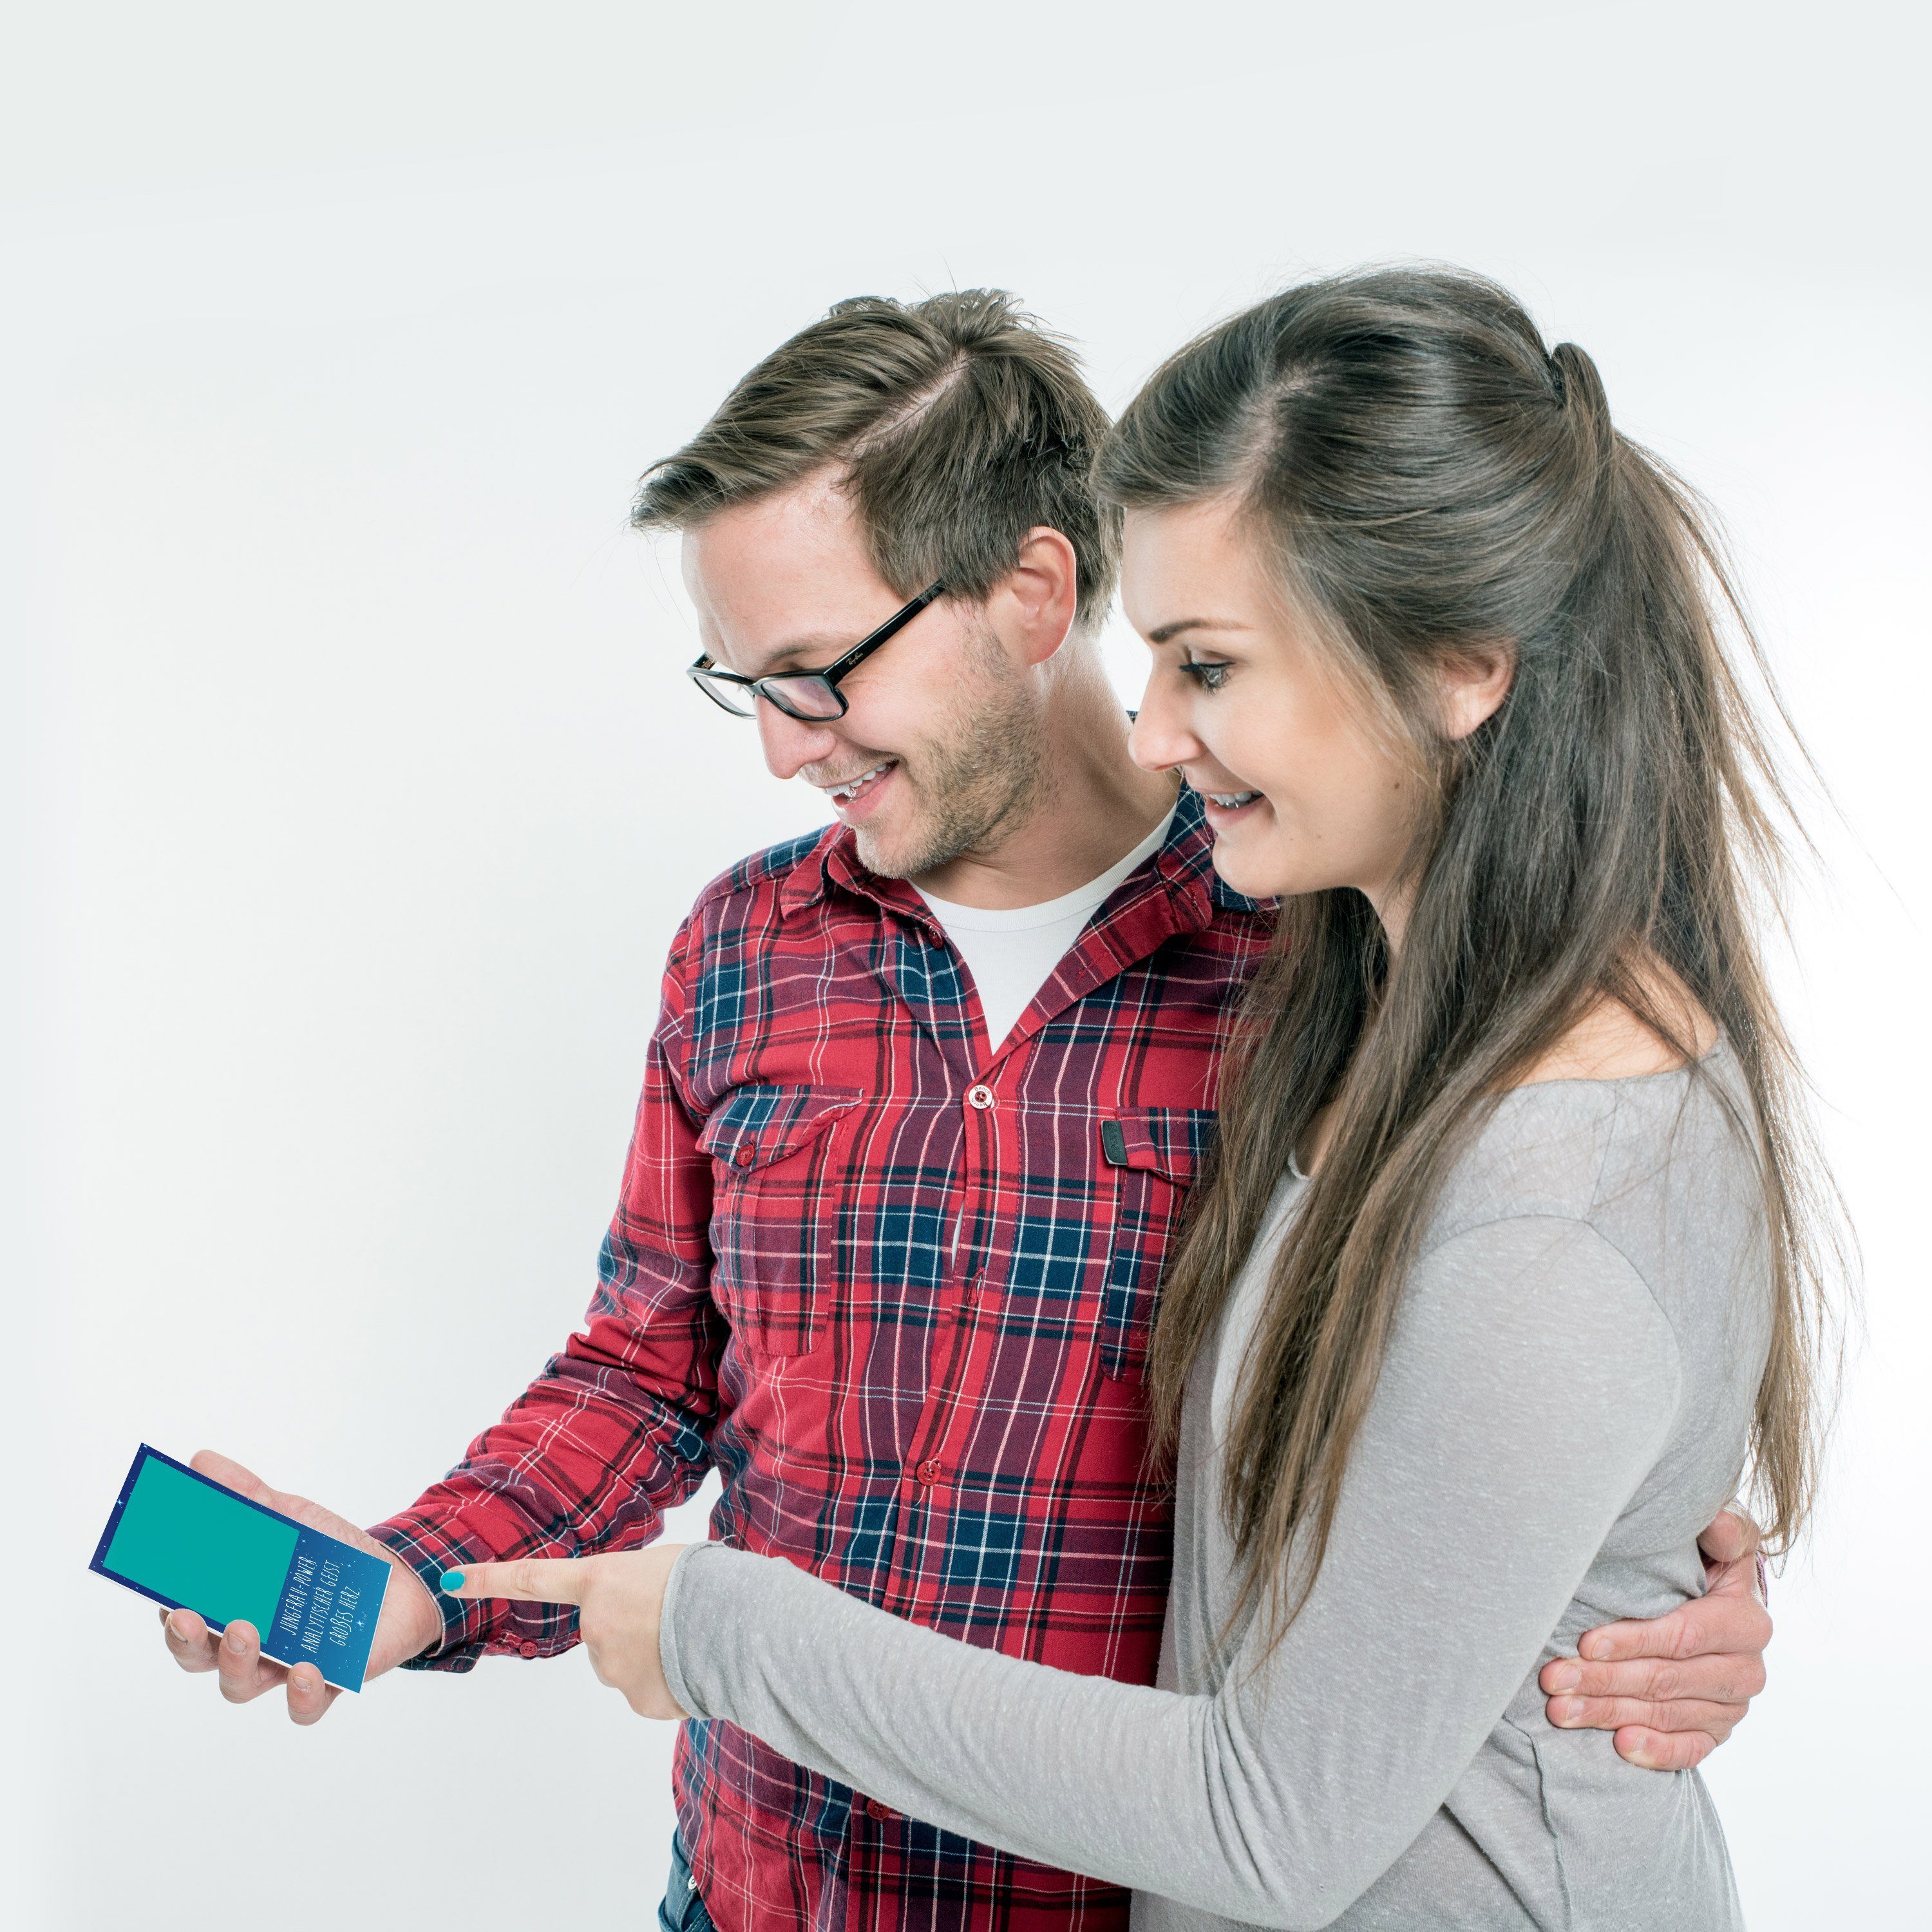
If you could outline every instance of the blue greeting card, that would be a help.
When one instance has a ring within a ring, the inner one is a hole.
[[[285,1665],[315,1664],[328,1684],[359,1691],[392,1567],[386,1561],[248,1499],[143,1443],[136,1454],[89,1566],[95,1572],[170,1608],[192,1609],[216,1630],[244,1618],[258,1630],[263,1655]]]

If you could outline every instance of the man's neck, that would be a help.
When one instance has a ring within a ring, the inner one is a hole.
[[[1178,793],[1171,775],[1144,771],[1128,755],[1128,719],[1096,663],[1091,676],[1074,677],[1054,694],[1048,710],[1043,760],[1047,779],[1023,817],[1002,829],[994,840],[910,881],[936,898],[983,910],[1007,910],[1044,903],[1075,891],[1102,874],[1132,851],[1171,811]]]

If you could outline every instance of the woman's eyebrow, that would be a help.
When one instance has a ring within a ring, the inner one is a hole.
[[[1196,628],[1223,631],[1247,631],[1252,627],[1235,620],[1208,617],[1191,617],[1174,620],[1145,634],[1148,644],[1158,646],[1166,644],[1185,631]]]

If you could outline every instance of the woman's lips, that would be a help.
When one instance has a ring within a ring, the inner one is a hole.
[[[1265,801],[1259,790],[1212,791],[1203,790],[1199,792],[1206,820],[1217,832],[1241,823]]]

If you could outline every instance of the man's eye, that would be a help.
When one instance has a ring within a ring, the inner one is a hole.
[[[1200,688],[1207,692],[1219,691],[1225,683],[1232,667],[1226,661],[1191,660],[1179,664],[1178,668],[1183,674],[1192,679]]]

